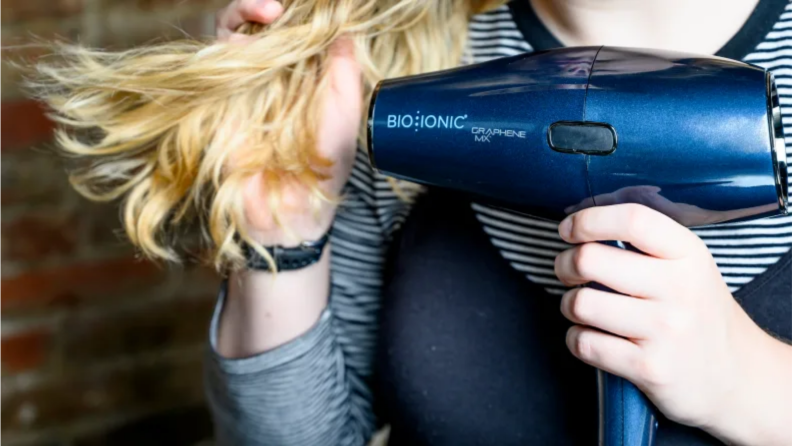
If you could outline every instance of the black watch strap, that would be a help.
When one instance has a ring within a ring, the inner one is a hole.
[[[301,269],[313,264],[319,261],[322,255],[323,250],[329,238],[329,231],[320,240],[304,242],[297,246],[285,248],[280,246],[264,247],[272,256],[278,271],[285,271]],[[270,265],[266,259],[248,245],[244,246],[248,268],[261,271],[271,271]]]

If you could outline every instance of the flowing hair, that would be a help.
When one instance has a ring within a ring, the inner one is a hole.
[[[331,162],[318,154],[316,141],[321,97],[328,86],[327,66],[329,46],[341,35],[353,39],[355,56],[363,72],[364,99],[380,79],[423,73],[458,66],[464,50],[469,17],[503,2],[488,0],[283,0],[284,14],[270,26],[244,24],[240,31],[257,37],[247,44],[183,40],[112,52],[63,43],[52,43],[53,59],[47,58],[33,65],[28,83],[33,95],[47,105],[56,124],[55,142],[60,151],[74,162],[69,177],[76,190],[89,199],[100,201],[123,199],[123,224],[130,241],[149,258],[178,261],[177,239],[184,228],[197,222],[213,263],[219,269],[240,267],[243,263],[243,242],[271,260],[246,229],[242,187],[255,174],[263,174],[271,197],[270,203],[277,222],[277,195],[284,181],[294,181],[311,190],[313,200],[336,200],[318,186]],[[241,160],[228,169],[230,159]]]

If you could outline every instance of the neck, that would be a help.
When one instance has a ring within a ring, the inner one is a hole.
[[[551,33],[566,46],[599,45],[610,45],[655,48],[707,54],[713,54],[729,41],[743,25],[757,4],[757,0],[537,0],[522,0],[530,1],[537,15]]]

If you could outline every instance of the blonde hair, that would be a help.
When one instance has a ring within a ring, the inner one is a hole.
[[[331,163],[316,152],[316,134],[320,99],[327,86],[326,66],[330,44],[343,35],[354,40],[355,54],[364,76],[364,98],[381,79],[451,68],[459,64],[464,47],[469,17],[501,1],[471,0],[283,0],[285,14],[268,27],[245,25],[243,31],[258,37],[249,44],[206,43],[192,40],[170,42],[113,53],[62,43],[53,44],[57,62],[44,61],[35,65],[29,83],[36,97],[47,104],[57,125],[56,142],[61,151],[78,162],[69,175],[75,188],[88,199],[105,201],[123,198],[123,223],[129,239],[148,257],[176,261],[180,258],[174,246],[180,230],[198,220],[216,268],[239,267],[243,262],[242,242],[265,254],[261,246],[245,230],[242,185],[253,175],[262,172],[277,204],[278,185],[293,180],[311,189],[318,200],[335,200],[318,186],[326,178],[321,169]],[[231,158],[239,161],[232,170],[225,168]]]

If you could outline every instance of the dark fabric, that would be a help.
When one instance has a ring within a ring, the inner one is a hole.
[[[559,41],[546,27],[543,22],[539,19],[528,0],[514,0],[509,3],[510,10],[515,22],[523,37],[531,46],[536,51],[540,51],[564,47],[564,44]]]
[[[778,338],[786,340],[792,340],[792,251],[790,251],[778,262],[761,275],[755,278],[735,294],[735,298],[758,325]]]
[[[392,425],[390,445],[593,445],[597,439],[596,375],[594,369],[574,358],[565,347],[565,333],[570,324],[559,312],[559,297],[550,295],[509,266],[490,243],[464,197],[445,191],[433,190],[418,201],[395,244],[388,268],[377,359],[375,392],[385,420]],[[792,281],[790,277],[791,253],[737,296],[759,324],[787,337],[792,334]],[[657,446],[721,444],[707,434],[661,419]]]
[[[753,12],[737,33],[715,55],[738,60],[743,58],[755,49],[778,19],[789,0],[760,0]],[[546,27],[536,14],[528,0],[513,0],[508,4],[517,25],[526,40],[536,51],[562,47],[564,46]]]

